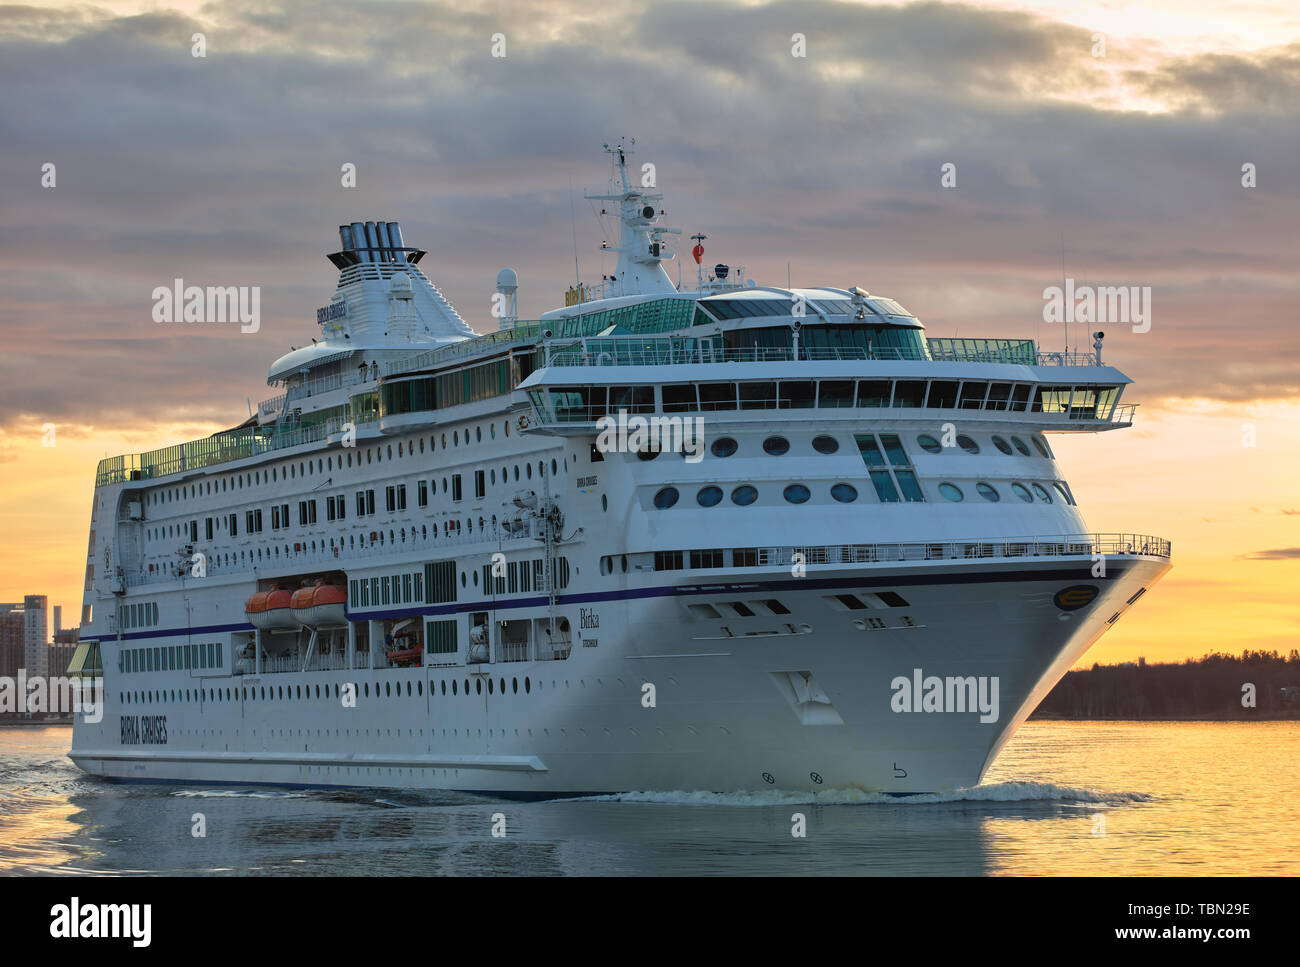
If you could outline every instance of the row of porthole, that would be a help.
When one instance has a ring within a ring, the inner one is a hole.
[[[1010,443],[1001,435],[992,435],[992,442],[999,451],[1006,455],[1013,455],[1014,451],[1024,456],[1032,456],[1031,452],[1022,439],[1017,436],[1011,436]],[[918,444],[927,452],[933,454],[941,452],[944,448],[940,441],[930,434],[922,434],[917,437]],[[968,435],[957,435],[956,444],[965,451],[971,454],[978,454],[980,450],[979,444]],[[1038,437],[1030,437],[1034,445],[1044,459],[1052,459],[1051,452],[1045,441]]]
[[[239,689],[189,689],[154,692],[149,691],[119,693],[121,704],[144,704],[158,702],[234,701],[239,699]],[[243,699],[267,701],[304,699],[302,685],[286,687],[282,686],[271,686],[271,696],[267,697],[267,687],[244,689]],[[503,677],[495,681],[488,677],[488,694],[496,694],[498,681],[500,694],[506,694],[506,684]],[[413,693],[411,681],[406,682],[406,696],[423,697],[423,680],[418,680]],[[384,697],[401,697],[402,683],[397,683],[395,693],[391,682],[384,682]],[[457,680],[451,679],[451,695],[470,694],[469,679],[465,679],[463,691],[459,689]],[[315,698],[331,699],[330,686],[326,684],[323,697],[321,687],[318,683],[315,687]],[[531,678],[527,675],[522,683],[526,694],[531,694]],[[369,682],[362,683],[361,697],[370,698]],[[476,695],[483,693],[483,678],[476,678]],[[518,693],[521,684],[516,677],[511,679],[513,693]],[[335,683],[332,698],[341,699],[341,687]],[[441,681],[441,695],[448,695],[447,680]],[[312,685],[307,685],[306,700],[312,699]],[[376,682],[375,697],[380,698],[379,685]],[[431,683],[431,697],[436,693]]]
[[[1035,493],[1041,503],[1053,503],[1052,497],[1045,487],[1035,481],[1030,483],[1033,493],[1021,482],[1011,482],[1012,493],[1024,502],[1033,503]],[[962,502],[966,496],[959,486],[950,482],[941,482],[939,486],[939,492],[946,499],[953,502]],[[990,502],[999,502],[1002,496],[992,484],[981,481],[976,484],[976,490],[981,497]],[[1076,503],[1066,486],[1061,481],[1052,481],[1053,486],[1068,505]]]
[[[713,507],[721,503],[724,493],[720,487],[709,485],[697,491],[696,500],[701,507]],[[653,502],[656,509],[669,509],[677,504],[681,494],[677,488],[669,486],[660,489],[655,495]],[[841,482],[830,487],[831,497],[839,503],[852,503],[859,497],[858,491],[852,484]],[[783,489],[783,497],[788,503],[799,504],[807,502],[811,496],[810,488],[802,484],[790,484]],[[758,495],[757,489],[750,485],[742,485],[732,489],[731,502],[742,507],[754,503]],[[949,482],[939,484],[940,495],[956,503],[964,500],[964,494],[960,487]],[[980,482],[975,486],[979,495],[989,502],[1000,502],[1001,496],[994,486],[986,482]],[[1014,481],[1011,486],[1013,492],[1021,501],[1033,503],[1034,497],[1024,485]],[[1030,483],[1041,502],[1052,503],[1052,497],[1040,483]],[[1052,481],[1053,485],[1067,504],[1074,504],[1074,500],[1062,482]]]
[[[695,500],[701,507],[714,507],[722,502],[724,495],[723,489],[715,485],[709,485],[698,489]],[[746,484],[735,487],[730,494],[731,502],[739,506],[747,506],[757,501],[758,491],[754,486]],[[668,486],[660,489],[652,500],[656,509],[670,509],[680,500],[680,493],[676,487]],[[785,486],[783,496],[788,503],[799,504],[807,502],[811,496],[811,490],[804,484],[796,483]],[[830,490],[832,497],[839,503],[851,503],[858,499],[858,491],[853,485],[842,482],[832,486]]]

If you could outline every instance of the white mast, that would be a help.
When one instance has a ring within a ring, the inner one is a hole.
[[[656,226],[653,221],[659,215],[653,203],[662,200],[663,194],[632,187],[628,177],[626,160],[636,139],[629,139],[626,144],[621,140],[615,145],[603,144],[604,150],[613,156],[621,192],[616,194],[585,194],[586,199],[618,202],[621,225],[619,245],[612,250],[620,253],[608,296],[613,297],[638,294],[671,293],[677,290],[661,264],[672,259],[671,243],[664,235],[680,235],[680,230]]]

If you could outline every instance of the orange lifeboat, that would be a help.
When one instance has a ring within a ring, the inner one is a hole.
[[[255,593],[246,602],[245,612],[248,619],[255,627],[263,630],[274,631],[297,630],[299,626],[293,615],[291,608],[291,593],[285,588],[277,587],[270,590]]]
[[[347,593],[345,588],[330,583],[325,579],[319,579],[314,586],[301,588],[292,594],[291,604],[293,617],[300,624],[313,629],[336,627],[345,627],[347,623],[346,611]]]

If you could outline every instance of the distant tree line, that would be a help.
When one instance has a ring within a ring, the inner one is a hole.
[[[1033,713],[1032,718],[1080,719],[1171,719],[1190,718],[1219,719],[1300,718],[1300,650],[1293,649],[1286,658],[1276,651],[1243,651],[1240,657],[1218,651],[1180,663],[1099,665],[1068,672]],[[1253,685],[1253,707],[1243,704],[1247,684]]]

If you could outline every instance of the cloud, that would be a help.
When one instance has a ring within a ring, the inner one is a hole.
[[[1300,559],[1300,547],[1266,550],[1254,552],[1244,557],[1249,560],[1293,560]]]
[[[1294,337],[1300,209],[1289,172],[1300,147],[1297,45],[1250,53],[1167,56],[1139,43],[1095,62],[1088,31],[1030,14],[951,4],[868,6],[837,3],[548,4],[544,14],[514,3],[218,2],[188,16],[170,11],[118,17],[102,9],[10,7],[0,12],[0,88],[20,92],[0,108],[0,279],[6,354],[0,360],[0,406],[53,421],[133,426],[184,421],[233,425],[263,396],[268,364],[315,333],[313,309],[329,300],[336,274],[322,256],[337,247],[336,225],[358,219],[401,219],[408,242],[431,250],[422,265],[472,325],[486,332],[494,274],[504,264],[519,270],[521,310],[527,317],[554,307],[572,278],[571,178],[583,275],[590,279],[613,266],[598,244],[613,237],[579,193],[605,187],[600,143],[623,134],[638,136],[636,160],[656,163],[670,225],[709,232],[708,258],[746,265],[752,278],[783,283],[788,261],[796,282],[868,286],[917,310],[933,335],[1030,337],[1057,347],[1067,333],[1041,323],[1042,291],[1065,271],[1083,283],[1152,285],[1155,320],[1146,335],[1108,326],[1107,357],[1138,382],[1127,398],[1151,401],[1188,392],[1230,402],[1300,395],[1300,343]],[[159,327],[149,319],[151,289],[179,277],[195,284],[262,285],[261,333]],[[358,188],[340,188],[342,163],[358,165]],[[939,187],[940,165],[957,165],[958,188]],[[1259,187],[1241,188],[1240,166],[1257,164]],[[39,186],[43,163],[57,164],[57,188]],[[193,32],[206,33],[207,58],[189,55]],[[806,34],[808,57],[791,57],[792,33]],[[507,58],[490,56],[493,33],[507,35]]]

